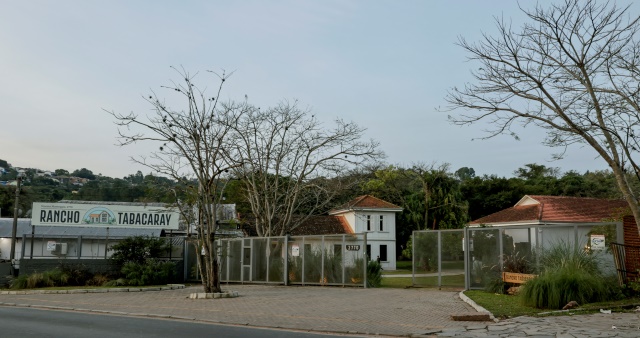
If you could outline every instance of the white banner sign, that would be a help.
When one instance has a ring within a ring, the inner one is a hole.
[[[605,241],[605,237],[606,236],[602,235],[593,234],[592,236],[591,234],[591,249],[594,250],[605,250],[606,248]]]
[[[172,208],[145,206],[111,205],[87,204],[57,203],[43,203],[37,202],[33,203],[32,216],[32,224],[38,226],[62,226],[130,228],[173,229],[178,229],[179,225],[179,214],[177,210]]]

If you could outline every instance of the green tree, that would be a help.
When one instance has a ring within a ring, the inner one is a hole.
[[[81,168],[76,170],[71,173],[71,176],[89,179],[93,181],[96,177],[91,170],[85,168]]]
[[[70,175],[69,171],[68,171],[64,169],[56,169],[54,172],[55,176],[68,176]]]

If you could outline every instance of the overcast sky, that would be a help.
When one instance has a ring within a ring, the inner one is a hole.
[[[226,85],[223,98],[241,100],[247,95],[251,103],[263,107],[276,105],[279,101],[297,99],[329,125],[337,117],[356,122],[367,130],[367,137],[379,140],[389,163],[408,166],[416,162],[450,163],[453,171],[464,166],[474,168],[477,174],[512,176],[513,171],[529,162],[581,172],[604,169],[606,165],[590,149],[578,146],[570,147],[565,160],[549,162],[558,150],[541,146],[544,132],[533,127],[522,131],[520,142],[506,135],[486,141],[472,139],[484,136],[482,125],[461,127],[449,124],[446,113],[436,110],[447,105],[444,100],[448,89],[471,80],[469,71],[475,66],[455,43],[460,35],[471,41],[479,40],[482,32],[495,33],[494,15],[512,18],[514,25],[521,26],[523,17],[515,1],[352,1],[345,0],[287,1],[38,1],[25,1],[1,1],[0,6],[0,156],[15,166],[53,170],[61,168],[71,171],[84,167],[107,176],[123,177],[141,170],[146,174],[150,171],[132,163],[128,157],[147,154],[158,145],[115,146],[117,130],[112,117],[102,109],[123,113],[147,114],[151,107],[141,98],[152,90],[162,97],[162,86],[178,76],[169,66],[182,66],[190,72],[200,72],[197,83],[213,88],[217,82],[206,71],[236,71]],[[530,9],[534,2],[521,1],[522,6]],[[631,8],[636,14],[640,7],[636,5]]]

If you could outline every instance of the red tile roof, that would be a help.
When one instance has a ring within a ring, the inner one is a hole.
[[[591,198],[557,196],[527,195],[520,200],[515,206],[478,219],[469,223],[472,224],[489,224],[533,221],[531,222],[569,222],[578,223],[601,222],[607,219],[617,218],[621,216],[628,207],[626,201],[622,200],[614,200]]]
[[[353,232],[345,218],[342,216],[313,216],[309,218],[302,224],[291,231],[291,235],[297,236],[310,235],[320,235],[343,234],[353,234]]]
[[[375,197],[370,195],[362,195],[328,212],[332,214],[350,210],[365,209],[391,209],[399,211],[403,209],[398,206]]]

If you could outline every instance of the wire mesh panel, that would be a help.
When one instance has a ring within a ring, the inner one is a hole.
[[[239,282],[241,281],[242,267],[242,240],[228,240],[227,262],[228,266],[227,270],[228,272],[228,278],[224,281],[234,281]]]
[[[306,285],[364,285],[365,251],[366,247],[364,235],[331,235],[327,236],[306,236],[230,239],[221,240],[221,246],[226,249],[227,256],[225,260],[227,272],[221,276],[221,281],[236,282],[273,283]]]
[[[440,231],[440,253],[440,275],[439,286],[461,287],[465,287],[464,270],[464,260],[463,241],[464,233],[462,229],[457,230],[444,230]]]
[[[344,268],[344,256],[343,252],[345,251],[344,244],[344,236],[325,236],[323,242],[324,246],[323,253],[323,284],[343,284],[345,279]]]
[[[220,276],[220,281],[224,281],[228,280],[229,276],[229,261],[228,257],[229,245],[229,241],[220,241],[219,244],[219,250]]]
[[[470,283],[471,288],[485,288],[491,281],[501,277],[501,263],[500,259],[501,251],[501,234],[500,229],[492,228],[469,228],[468,232],[470,237],[469,250],[467,254],[468,264],[470,271]]]
[[[319,241],[305,238],[305,242],[302,248],[303,266],[303,272],[302,280],[304,284],[322,284],[323,249],[324,251],[322,239]]]
[[[536,246],[534,241],[537,228],[533,227],[522,227],[518,228],[511,228],[501,229],[502,243],[502,254],[501,259],[502,271],[506,272],[528,274],[534,273],[536,263],[535,254]]]
[[[608,224],[610,225],[588,226],[577,226],[576,229],[578,241],[577,244],[579,248],[596,257],[596,261],[599,269],[604,275],[613,275],[617,274],[614,256],[609,243],[614,243],[617,238],[617,229],[616,224]]]
[[[413,283],[415,285],[433,287],[449,286],[454,287],[464,287],[464,265],[463,238],[464,234],[462,229],[458,230],[416,231],[412,235]]]
[[[364,286],[365,280],[364,276],[365,274],[365,266],[366,256],[365,252],[366,248],[366,242],[363,235],[344,235],[344,245],[342,253],[343,257],[344,271],[345,276],[344,281],[345,285]]]
[[[302,280],[303,274],[303,259],[302,252],[304,245],[304,237],[291,237],[288,242],[287,251],[287,270],[288,272],[287,277],[290,284],[300,284],[304,281]]]
[[[245,276],[243,281],[252,282],[250,281],[261,282],[266,282],[267,280],[268,263],[269,251],[269,238],[255,238],[251,239],[252,244],[250,245],[251,250],[251,262],[243,262],[244,265],[251,265],[252,272],[251,275],[251,279],[247,278],[249,276]]]
[[[285,279],[284,268],[284,261],[286,256],[285,237],[279,237],[277,238],[269,238],[269,246],[267,254],[268,258],[268,269],[267,282],[284,283]]]
[[[413,267],[413,284],[415,285],[432,286],[437,285],[437,279],[432,278],[438,271],[438,231],[414,231],[412,238],[412,245],[413,249],[412,253]]]

